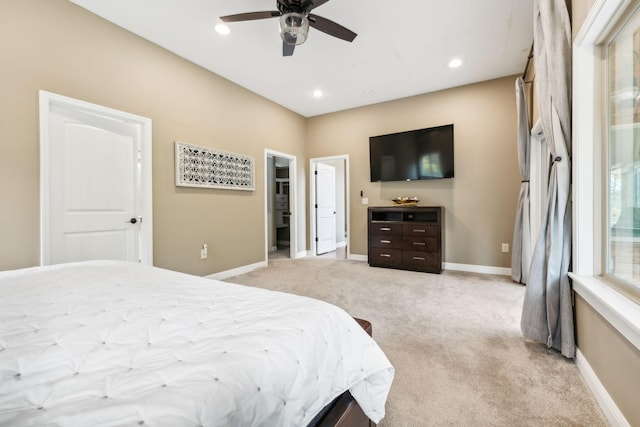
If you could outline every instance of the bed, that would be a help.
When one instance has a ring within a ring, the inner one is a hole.
[[[111,261],[93,261],[0,272],[0,425],[131,426],[287,426],[325,425],[341,407],[356,405],[375,424],[384,417],[385,404],[395,371],[381,349],[350,315],[334,305],[304,297],[217,281],[134,263]]]

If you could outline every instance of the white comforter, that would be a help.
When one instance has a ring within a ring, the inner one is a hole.
[[[367,415],[376,423],[384,416],[384,406],[394,373],[393,367],[377,345],[344,310],[318,300],[221,282],[131,263],[100,261],[0,272],[0,425],[136,426],[304,426],[332,399],[349,389]]]

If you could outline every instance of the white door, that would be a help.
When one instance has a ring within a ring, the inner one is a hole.
[[[317,163],[315,176],[316,186],[316,229],[317,233],[316,254],[322,254],[336,250],[336,208],[335,185],[335,167],[320,163]]]
[[[43,143],[47,145],[43,152],[46,156],[47,166],[45,171],[43,204],[47,214],[43,216],[43,265],[97,259],[121,260],[150,263],[151,248],[146,247],[142,238],[143,224],[151,220],[150,215],[142,215],[149,200],[142,196],[151,189],[143,185],[143,132],[140,124],[66,104],[50,103]]]

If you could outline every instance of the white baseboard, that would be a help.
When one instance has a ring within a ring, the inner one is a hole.
[[[511,276],[511,269],[507,268],[490,266],[474,265],[467,264],[449,263],[444,262],[443,265],[443,270],[448,270],[470,272],[486,274],[502,275]],[[368,255],[353,254],[349,254],[348,260],[368,262]]]
[[[217,280],[223,280],[227,278],[243,274],[248,273],[257,269],[266,267],[269,265],[265,260],[260,262],[245,266],[236,268],[229,270],[212,274],[204,277]]]
[[[582,354],[579,349],[577,349],[575,359],[577,367],[606,417],[613,427],[630,427],[629,423],[626,419],[604,387],[586,359]]]
[[[337,245],[336,246],[337,248],[344,247],[346,246],[346,242],[339,242],[335,244]]]
[[[448,270],[490,274],[504,275],[511,276],[511,269],[498,267],[475,265],[451,263],[443,263],[443,269]],[[221,272],[206,276],[205,277],[218,280],[223,280],[227,278],[250,272],[259,268],[268,267],[268,261],[263,261],[257,263]],[[368,256],[359,254],[349,254],[348,259],[354,261],[368,262]],[[300,258],[304,258],[309,255],[307,251],[301,251],[296,254],[296,259]]]
[[[446,270],[469,272],[488,274],[500,275],[511,276],[511,269],[509,268],[490,266],[477,265],[465,264],[451,263],[445,262],[442,267]]]
[[[352,253],[348,255],[348,259],[354,261],[359,261],[368,262],[368,256],[366,255],[354,254]]]

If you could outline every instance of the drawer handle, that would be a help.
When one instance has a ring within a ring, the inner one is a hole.
[[[427,231],[424,229],[413,229],[413,232],[416,232],[423,233]]]
[[[413,259],[416,260],[425,261],[425,258],[423,257],[418,257],[414,256]]]
[[[388,258],[392,256],[389,254],[380,254],[381,257],[388,257]]]
[[[424,242],[413,242],[413,245],[420,246],[424,246],[427,244]]]
[[[380,231],[391,231],[391,228],[389,227],[382,227],[381,226]]]
[[[389,240],[380,240],[380,243],[390,244],[392,242]]]

